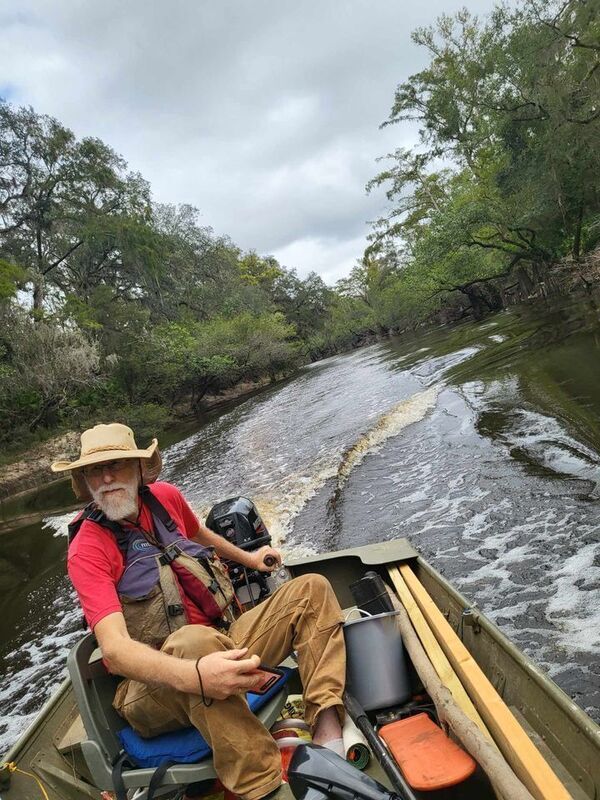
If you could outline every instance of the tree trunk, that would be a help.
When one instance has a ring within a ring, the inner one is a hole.
[[[58,411],[63,403],[63,398],[51,397],[43,400],[41,407],[38,413],[30,423],[29,428],[30,432],[34,432],[40,427],[49,428],[56,420]]]
[[[580,202],[575,228],[572,252],[574,262],[580,262],[581,238],[583,218],[584,206],[583,202]]]
[[[476,320],[481,320],[487,313],[501,310],[503,306],[501,296],[496,287],[488,283],[478,285],[474,283],[467,286],[457,287],[468,299],[471,305],[473,311],[473,315]]]
[[[43,275],[40,273],[33,278],[33,309],[38,312],[42,312],[45,296],[45,283]]]
[[[34,284],[33,297],[33,307],[35,311],[42,311],[45,294],[45,281],[43,269],[44,261],[41,229],[38,225],[36,232],[36,238],[37,272],[33,280]]]
[[[195,385],[192,393],[191,408],[194,413],[199,413],[202,411],[201,402],[208,391],[212,383],[212,379],[204,379],[198,381]]]

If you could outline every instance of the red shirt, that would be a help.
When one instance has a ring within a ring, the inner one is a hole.
[[[85,519],[68,550],[68,574],[78,595],[81,606],[88,624],[92,630],[99,621],[109,614],[123,611],[116,587],[124,571],[124,558],[112,533],[96,523]],[[156,482],[151,485],[152,494],[161,502],[176,524],[181,534],[192,539],[199,530],[198,520],[182,495],[176,487],[164,482]],[[211,625],[209,619],[181,592],[189,623]],[[142,506],[139,521],[141,527],[148,531],[153,531],[152,514],[146,506]]]

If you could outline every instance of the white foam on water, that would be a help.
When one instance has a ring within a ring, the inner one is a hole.
[[[380,348],[376,346],[356,355],[340,357],[335,364],[336,379],[333,383],[328,369],[324,368],[312,376],[309,384],[303,376],[263,402],[255,402],[252,413],[242,415],[234,426],[227,429],[225,446],[220,442],[221,457],[212,461],[197,436],[195,448],[176,446],[178,459],[183,449],[188,460],[188,473],[176,482],[202,518],[220,498],[242,494],[251,498],[264,518],[276,546],[281,547],[286,555],[300,556],[316,553],[316,546],[289,539],[295,520],[306,504],[332,479],[337,477],[343,483],[349,474],[369,452],[374,452],[387,438],[399,434],[406,426],[423,417],[434,404],[438,389],[434,387],[419,392],[419,382],[381,366]],[[356,430],[366,423],[368,431],[356,438]]]
[[[8,669],[0,686],[0,705],[4,710],[0,725],[0,755],[6,752],[26,727],[39,714],[39,707],[51,697],[65,677],[67,655],[82,634],[80,622],[81,613],[73,590],[65,595],[57,597],[53,604],[54,626],[44,634],[36,631],[32,640],[23,644],[5,657]]]
[[[449,354],[428,359],[415,366],[412,370],[412,374],[419,377],[425,384],[430,386],[442,380],[444,376],[448,371],[471,358],[481,350],[480,346],[469,346]]]
[[[553,620],[560,632],[559,639],[564,648],[577,649],[587,653],[600,654],[600,542],[591,542],[563,561],[562,566],[556,571],[554,579],[555,592],[548,602],[547,611],[549,618]]]
[[[336,475],[336,465],[320,466],[311,476],[291,475],[276,486],[266,487],[252,494],[252,500],[256,506],[271,536],[273,546],[281,550],[284,557],[306,557],[317,553],[316,548],[309,543],[286,543],[287,538],[293,527],[293,520],[300,512],[304,506],[328,480]],[[211,505],[193,506],[193,511],[204,520],[210,511]]]
[[[553,472],[593,482],[596,486],[600,485],[600,459],[597,453],[590,447],[570,434],[558,419],[528,408],[512,408],[508,418],[510,423],[506,429],[499,433],[499,439],[512,448],[519,448],[528,458]],[[506,396],[507,391],[516,393],[516,386],[514,380],[512,386],[505,382],[497,382],[486,387],[486,400],[489,404],[497,396]],[[476,384],[470,384],[465,388],[465,394],[477,402],[477,393]]]
[[[293,540],[286,548],[286,541],[293,529],[294,520],[306,505],[330,479],[337,478],[336,485],[340,489],[349,477],[351,472],[369,455],[377,452],[387,440],[400,434],[409,426],[423,419],[435,405],[441,387],[437,385],[401,401],[379,416],[372,427],[358,438],[356,442],[343,452],[329,444],[320,447],[320,457],[308,467],[306,473],[289,473],[285,461],[279,466],[277,478],[250,493],[269,530],[275,547],[280,547],[285,556],[302,557],[317,554],[317,549],[312,543]],[[197,508],[202,519],[208,513],[210,506],[204,505]]]
[[[53,515],[44,518],[42,524],[43,529],[49,529],[53,531],[53,537],[68,537],[68,525],[74,518],[77,512],[69,512],[71,513],[60,515]]]
[[[443,557],[463,558],[471,565],[468,573],[454,582],[469,596],[475,596],[489,618],[499,624],[504,633],[556,679],[576,663],[581,674],[589,673],[585,663],[578,662],[577,652],[587,656],[600,654],[600,602],[598,592],[600,584],[600,542],[596,541],[594,526],[588,522],[576,522],[574,501],[566,501],[564,509],[546,507],[542,501],[537,509],[528,508],[527,516],[521,523],[515,522],[515,505],[519,499],[510,497],[481,514],[476,514],[465,528],[465,535],[459,548],[461,555],[442,552]],[[588,544],[578,545],[578,538],[588,540]],[[577,525],[578,537],[573,536],[574,525]],[[473,549],[466,546],[469,541],[473,543]],[[512,517],[512,524],[504,524]]]
[[[376,515],[388,520],[389,536],[405,536],[500,627],[525,653],[556,677],[566,672],[565,690],[583,686],[581,693],[593,692],[594,675],[586,666],[586,659],[597,655],[600,625],[597,587],[600,552],[594,503],[582,501],[578,486],[530,471],[513,458],[505,430],[500,441],[480,434],[475,424],[478,410],[488,411],[491,394],[495,410],[505,394],[508,381],[498,382],[491,387],[472,383],[468,389],[469,405],[461,404],[461,392],[445,388],[427,425],[421,424],[415,434],[385,448],[379,468],[372,462],[361,473],[361,484],[356,483],[343,499],[346,515],[341,532],[348,537],[349,524],[359,514],[363,524]],[[594,454],[557,423],[547,427],[543,415],[524,418],[517,408],[520,442],[526,434],[536,441],[547,433],[568,446],[567,453],[575,452],[575,464],[564,458],[562,475],[573,478],[581,475],[580,465],[594,466]],[[359,490],[368,492],[373,511],[363,514],[357,508]],[[371,525],[368,541],[374,541],[378,531]],[[589,675],[586,683],[576,683],[578,675]]]

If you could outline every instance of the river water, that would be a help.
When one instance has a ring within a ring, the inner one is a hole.
[[[276,385],[212,419],[192,435],[165,450],[163,478],[179,485],[198,514],[204,515],[214,502],[242,492],[254,499],[285,554],[308,554],[405,536],[596,720],[600,721],[600,407],[600,311],[591,297],[551,307],[514,309],[477,323],[416,333],[307,366],[291,381]],[[13,742],[62,679],[66,654],[81,632],[80,614],[64,572],[66,522],[70,513],[0,536],[0,754]]]

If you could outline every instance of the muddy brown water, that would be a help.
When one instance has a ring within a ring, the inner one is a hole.
[[[551,306],[512,309],[480,323],[416,333],[313,364],[289,380],[215,415],[195,432],[165,450],[164,478],[180,486],[199,515],[227,496],[243,493],[254,499],[285,553],[306,554],[405,536],[473,602],[477,604],[593,718],[600,723],[600,325],[599,298],[587,297]],[[41,522],[0,535],[0,753],[8,748],[63,678],[66,653],[81,633],[80,614],[64,573],[66,523],[72,514],[53,513]]]

